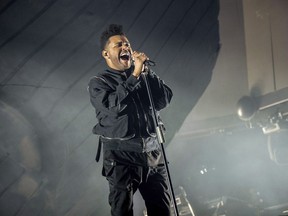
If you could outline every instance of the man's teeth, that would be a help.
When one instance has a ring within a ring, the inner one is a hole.
[[[129,53],[124,53],[119,56],[130,56]]]

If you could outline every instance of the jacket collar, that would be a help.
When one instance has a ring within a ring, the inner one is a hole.
[[[109,67],[104,71],[104,75],[106,73],[112,74],[110,75],[117,77],[122,77],[122,76],[126,77],[126,78],[130,76],[134,68],[134,66],[131,66],[130,68],[124,71],[118,71]]]

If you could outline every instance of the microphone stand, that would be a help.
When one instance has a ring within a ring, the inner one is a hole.
[[[173,201],[174,208],[174,212],[176,216],[179,216],[179,214],[178,210],[175,196],[172,184],[172,182],[168,166],[168,164],[164,148],[165,139],[164,136],[163,129],[159,124],[158,118],[157,117],[155,108],[149,83],[147,77],[149,70],[149,69],[146,64],[145,67],[144,72],[141,73],[141,74],[146,86],[150,104],[151,106],[152,112],[152,116],[154,124],[156,131],[157,138],[159,143],[160,143],[163,154],[165,166],[168,178],[170,191]]]

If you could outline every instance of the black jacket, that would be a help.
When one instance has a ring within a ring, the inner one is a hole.
[[[152,118],[150,105],[146,87],[142,77],[137,78],[131,75],[133,68],[131,67],[128,71],[121,72],[110,69],[99,72],[90,80],[88,87],[91,102],[95,109],[98,122],[93,129],[93,133],[100,135],[107,138],[114,138],[126,140],[135,137],[143,137],[156,136]],[[151,91],[153,96],[153,100],[157,113],[169,104],[172,97],[172,91],[154,72],[150,71],[147,76],[150,86]]]

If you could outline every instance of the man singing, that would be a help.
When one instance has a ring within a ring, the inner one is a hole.
[[[141,75],[146,67],[145,65],[149,59],[143,52],[133,51],[127,38],[123,31],[121,25],[112,24],[102,33],[100,41],[102,51],[102,55],[105,60],[107,65],[107,69],[102,71],[98,71],[90,81],[88,86],[91,102],[95,109],[98,122],[93,129],[93,133],[99,135],[99,143],[103,145],[103,164],[102,175],[108,180],[110,193],[109,194],[109,201],[112,216],[133,216],[133,195],[138,188],[144,200],[147,210],[148,216],[170,216],[170,206],[171,198],[169,194],[168,182],[166,169],[164,164],[163,155],[160,144],[158,143],[153,122],[151,108],[145,83]],[[149,70],[147,77],[150,87],[155,108],[158,117],[160,121],[159,111],[164,108],[169,104],[172,97],[172,91],[153,71]]]

